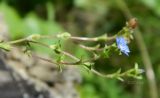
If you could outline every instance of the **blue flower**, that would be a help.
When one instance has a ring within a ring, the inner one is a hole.
[[[117,36],[116,41],[117,45],[121,52],[128,56],[129,56],[130,51],[128,47],[127,42],[124,38],[125,37],[120,37],[122,36],[118,37]]]

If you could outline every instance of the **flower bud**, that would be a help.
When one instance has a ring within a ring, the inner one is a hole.
[[[136,18],[134,18],[130,19],[127,23],[127,24],[130,28],[135,29],[137,26],[138,25],[137,20]]]

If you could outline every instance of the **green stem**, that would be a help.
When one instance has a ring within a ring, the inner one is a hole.
[[[88,51],[101,51],[105,48],[94,47],[90,47],[80,44],[79,43],[79,47],[80,47]]]
[[[6,42],[9,44],[16,44],[21,43],[27,41],[27,39],[25,38],[21,39],[20,39],[12,41]]]
[[[59,50],[60,53],[66,56],[71,58],[77,62],[70,62],[72,63],[68,62],[70,63],[66,62],[57,62],[41,57],[33,55],[31,56],[34,57],[35,57],[48,62],[58,65],[60,64],[73,65],[80,65],[85,63],[86,62],[92,62],[96,60],[98,58],[96,57],[95,57],[91,59],[82,61],[82,60],[71,54],[65,51],[61,50]],[[70,37],[71,40],[88,41],[94,42],[99,41],[110,41],[115,39],[117,35],[111,36],[113,37],[108,37],[105,35],[97,37],[94,38],[82,37]],[[13,41],[8,42],[8,44],[19,44],[17,43],[27,42],[25,41],[32,43],[46,47],[50,49],[51,49],[49,45],[38,41],[26,38],[22,38],[24,39],[20,39]],[[99,72],[94,69],[89,69],[88,67],[82,66],[84,67],[88,70],[97,75],[102,77],[109,78],[117,78],[118,76],[123,77],[121,76],[126,76],[127,74],[126,72],[119,74],[118,75],[114,73],[112,74],[103,74]],[[88,50],[94,50],[93,48],[85,47],[81,45],[81,47],[82,47]],[[40,38],[48,38],[46,37],[50,38],[47,36],[42,37]],[[97,49],[99,50],[98,47]]]
[[[69,38],[72,40],[85,41],[93,42],[102,41],[110,41],[115,39],[116,37],[116,35],[109,37],[105,36],[107,35],[103,35],[101,36],[92,38],[86,37],[75,37],[73,36]]]
[[[70,37],[70,39],[74,40],[85,41],[89,41],[94,42],[98,41],[98,38],[97,37],[93,38],[83,37]]]

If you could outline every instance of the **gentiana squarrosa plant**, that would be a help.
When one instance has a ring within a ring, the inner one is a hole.
[[[135,63],[135,67],[124,72],[121,72],[121,69],[111,74],[102,74],[102,73],[95,70],[92,66],[94,65],[94,61],[100,58],[101,57],[109,58],[113,51],[110,50],[114,49],[112,50],[117,50],[119,53],[119,55],[123,54],[129,57],[130,51],[128,45],[133,38],[132,34],[137,25],[137,22],[135,18],[131,18],[122,29],[116,34],[110,37],[105,34],[105,35],[100,36],[92,38],[86,37],[79,37],[73,36],[69,33],[67,32],[61,33],[57,35],[45,35],[35,34],[28,36],[28,37],[12,41],[7,41],[9,42],[3,41],[1,41],[0,44],[0,48],[6,51],[10,51],[14,46],[20,43],[24,43],[22,45],[26,47],[25,51],[24,52],[30,56],[32,57],[36,57],[42,60],[44,60],[51,63],[56,64],[58,68],[62,71],[63,67],[67,65],[78,65],[85,68],[86,69],[91,72],[102,77],[109,78],[114,78],[124,81],[124,77],[130,77],[138,79],[142,79],[142,77],[141,73],[145,72],[144,71],[143,69],[139,69],[137,63]],[[93,57],[90,57],[90,59],[79,58],[75,56],[75,55],[65,51],[62,49],[62,45],[60,42],[62,40],[66,39],[64,40],[70,40],[81,48],[93,54]],[[39,57],[32,54],[30,47],[31,47],[31,43],[37,44],[48,48],[52,50],[56,56],[57,59],[56,60],[43,58],[44,57]],[[60,41],[58,43],[50,45],[43,42],[38,39],[55,39]],[[97,43],[97,45],[92,47],[84,45],[83,42],[93,42]],[[72,59],[71,61],[67,60],[66,61],[66,57]],[[103,42],[105,45],[102,46],[99,44]],[[107,43],[111,43],[112,44],[107,44]]]

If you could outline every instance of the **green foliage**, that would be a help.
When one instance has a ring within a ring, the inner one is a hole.
[[[9,32],[13,32],[11,33],[10,34],[11,38],[14,38],[25,35],[26,32],[22,32],[26,30],[24,30],[24,25],[20,17],[17,13],[16,10],[13,9],[9,7],[4,3],[1,3],[0,6],[0,11],[3,12],[3,13],[5,17],[4,17],[9,27]]]
[[[0,8],[0,9],[3,13],[5,17],[6,15],[5,20],[6,20],[8,25],[9,25],[9,32],[13,32],[9,34],[11,34],[11,38],[14,39],[33,34],[55,34],[62,31],[64,30],[60,27],[60,25],[54,21],[45,21],[36,16],[36,14],[32,12],[27,15],[26,16],[26,17],[22,19],[21,17],[20,19],[20,17],[15,10],[9,7],[4,3],[1,3]]]
[[[73,28],[78,26],[82,31],[77,31],[79,32],[85,31],[81,28],[82,25],[88,29],[92,24],[94,29],[89,32],[87,30],[86,32],[90,33],[85,36],[92,34],[92,36],[100,35],[101,33],[98,31],[107,32],[112,32],[106,35],[110,35],[118,31],[122,27],[124,26],[126,20],[124,20],[125,14],[124,16],[117,5],[121,4],[116,4],[115,0],[101,0],[103,1],[97,0],[74,0],[72,9],[68,14],[67,12],[68,6],[67,8],[63,6],[65,2],[61,2],[56,9],[56,3],[52,4],[52,1],[46,3],[47,15],[47,20],[41,19],[36,13],[35,15],[34,9],[30,12],[25,15],[25,17],[20,17],[16,10],[3,3],[0,4],[0,11],[4,12],[5,19],[9,28],[9,32],[11,36],[11,39],[17,39],[32,35],[31,38],[32,39],[38,40],[37,37],[33,36],[34,34],[45,35],[56,35],[60,32],[66,31],[62,27],[60,23],[64,23],[63,26],[68,29],[66,25],[70,24]],[[156,75],[158,82],[160,79],[159,75],[160,71],[158,65],[160,64],[159,60],[160,56],[159,48],[160,46],[159,41],[160,41],[159,37],[160,31],[159,27],[160,23],[159,24],[160,8],[160,4],[159,0],[139,0],[141,1],[136,0],[130,1],[132,0],[126,0],[127,5],[132,12],[138,19],[140,29],[142,30],[144,39],[148,48],[152,61],[155,66],[154,67]],[[127,88],[128,84],[121,85],[117,80],[104,79],[96,76],[92,74],[88,74],[88,72],[83,72],[84,80],[83,87],[82,85],[79,89],[82,98],[139,98],[138,93],[136,96],[136,89],[134,91],[124,89],[124,85]],[[122,55],[120,56],[115,56],[114,54],[110,54],[113,49],[108,48],[109,46],[105,46],[106,47],[101,55],[107,58],[103,61],[99,61],[97,65],[93,66],[90,64],[85,64],[89,69],[93,68],[98,65],[98,69],[104,71],[104,73],[112,72],[113,69],[119,69],[117,72],[118,75],[123,72],[123,70],[129,69],[134,62],[135,61],[142,63],[138,49],[134,41],[132,41],[131,47],[131,55],[128,59]],[[76,57],[81,58],[88,59],[92,55],[83,49],[82,49],[77,46],[73,46],[68,42],[64,43],[62,40],[61,44],[67,44],[66,47],[73,47],[69,51],[75,54]],[[57,45],[58,42],[54,39],[53,40],[47,39],[48,40],[42,39],[38,39],[41,41],[51,45],[50,47],[54,50],[58,50]],[[140,79],[141,78],[140,73],[143,71],[138,69],[137,64],[132,70],[131,74],[127,74],[132,77]],[[32,48],[46,54],[47,53],[52,56],[50,50],[43,47],[35,46],[31,44]],[[98,49],[104,45],[103,41],[106,36],[104,33],[105,37],[101,35],[98,39],[103,42],[95,45],[86,43],[86,45],[95,46],[99,46],[91,48]],[[55,15],[57,9],[61,11],[61,17],[65,17],[58,23],[55,19],[59,15]],[[8,44],[0,43],[0,48],[7,50],[10,50],[10,46]],[[63,33],[58,36],[61,38],[69,38],[70,34],[67,33],[63,34]],[[146,98],[148,93],[149,92],[145,90],[140,92],[144,93],[141,95]],[[63,56],[57,56],[57,62],[63,61]],[[128,29],[124,28],[125,33],[124,37],[128,37]],[[63,64],[59,64],[59,70],[63,69]],[[26,49],[25,53],[30,54],[30,49]],[[146,81],[142,85],[147,88]],[[40,0],[36,0],[34,4],[42,1]],[[136,83],[130,85],[133,89]],[[73,23],[73,20],[76,20],[76,23]],[[124,80],[119,77],[118,80]],[[116,66],[117,65],[126,65],[124,66]],[[109,56],[112,59],[108,60]],[[79,34],[72,34],[75,35],[81,35]],[[81,18],[85,20],[85,23]],[[76,32],[71,30],[70,32]],[[61,49],[65,49],[62,46]],[[119,67],[122,67],[120,71]],[[114,46],[115,51],[116,45]],[[72,2],[71,0],[67,2]],[[114,64],[115,66],[110,66]],[[143,67],[142,65],[138,67]],[[133,36],[129,36],[130,38]]]
[[[81,93],[81,98],[92,98],[90,97],[95,98],[132,98],[131,95],[132,94],[126,94],[122,92],[124,91],[123,87],[120,87],[122,86],[118,84],[116,80],[112,80],[108,79],[107,80],[103,78],[95,76],[91,74],[85,73],[83,72],[85,77],[84,86],[83,88],[82,86]],[[91,82],[92,84],[92,85],[90,84]]]
[[[160,1],[158,0],[141,0],[142,2],[150,8],[159,16],[160,16]]]
[[[31,12],[27,15],[26,14],[25,18],[21,18],[16,11],[17,10],[15,10],[4,3],[1,3],[0,6],[0,11],[2,11],[5,17],[4,17],[6,21],[8,26],[9,26],[9,31],[11,39],[16,39],[31,35],[32,34],[48,34],[53,35],[58,33],[59,32],[63,31],[62,27],[57,23],[54,21],[49,21],[51,20],[45,21],[41,19],[37,16],[36,15],[35,13]],[[52,53],[47,49],[42,47],[41,48],[35,47],[33,48],[40,52],[44,53],[48,53],[48,54]],[[48,43],[54,43],[48,40],[43,40]],[[51,8],[49,11],[51,12]],[[49,4],[48,6],[50,6]]]
[[[11,50],[11,46],[9,44],[5,43],[0,43],[0,48],[6,50],[6,51],[10,51]]]

